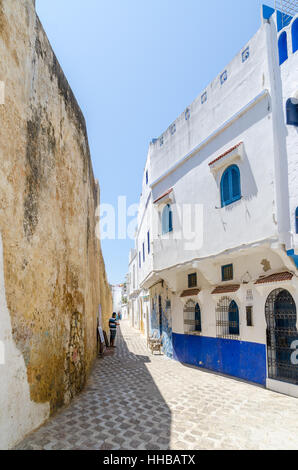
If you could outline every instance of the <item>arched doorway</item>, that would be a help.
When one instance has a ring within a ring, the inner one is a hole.
[[[284,289],[275,289],[268,297],[265,306],[265,311],[267,326],[267,350],[268,372],[268,377],[272,379],[294,384],[298,384],[298,366],[292,362],[293,346],[293,342],[298,339],[298,334],[296,326],[297,322],[296,307],[294,299],[288,291]]]

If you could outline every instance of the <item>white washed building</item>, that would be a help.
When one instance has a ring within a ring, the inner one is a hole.
[[[129,280],[128,291],[128,314],[131,326],[135,328],[139,329],[140,325],[139,310],[139,300],[138,277],[137,256],[137,252],[135,249],[131,249],[129,256],[129,271],[128,276]]]
[[[130,259],[130,279],[135,275],[135,287],[130,289],[130,303],[137,303],[138,323],[131,321],[139,329],[142,322],[151,334],[155,331],[163,337],[164,352],[179,361],[249,380],[298,397],[298,340],[297,323],[298,287],[298,104],[298,17],[292,18],[265,6],[262,10],[262,26],[256,34],[232,61],[162,135],[150,144],[144,175],[135,250]]]
[[[121,311],[122,303],[122,289],[123,285],[117,284],[119,285],[111,285],[111,289],[113,302],[113,312],[117,313],[118,315]]]

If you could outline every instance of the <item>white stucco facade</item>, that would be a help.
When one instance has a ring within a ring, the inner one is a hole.
[[[133,293],[140,301],[149,291],[148,316],[144,321],[150,334],[155,331],[163,337],[164,352],[178,360],[240,377],[275,389],[278,381],[280,390],[295,396],[298,383],[298,372],[291,364],[288,368],[278,346],[280,339],[270,323],[276,312],[275,305],[292,308],[291,325],[293,339],[298,329],[296,308],[298,304],[296,210],[298,203],[297,127],[286,124],[286,101],[298,97],[298,52],[291,49],[294,18],[281,32],[277,32],[277,12],[264,17],[260,29],[231,62],[161,136],[150,143],[144,174],[133,263],[137,280]],[[288,41],[288,59],[279,65],[278,37],[285,29]],[[164,209],[171,212],[168,230],[164,229]],[[227,192],[233,197],[225,200]],[[269,346],[268,335],[273,338]]]
[[[122,285],[112,285],[111,287],[113,302],[113,312],[116,312],[117,314],[121,312],[122,304]]]

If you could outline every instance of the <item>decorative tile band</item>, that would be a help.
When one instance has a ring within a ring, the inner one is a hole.
[[[227,82],[228,74],[227,76],[227,71],[225,70],[220,76],[220,80],[221,86],[226,80]]]
[[[248,46],[242,51],[241,55],[242,63],[246,62],[249,59],[250,55],[250,47]],[[220,84],[223,85],[228,79],[228,73],[226,69],[220,76]],[[201,103],[202,105],[207,102],[208,98],[208,95],[206,90],[201,96]],[[186,108],[184,115],[186,121],[190,119],[191,115],[190,110],[190,108]],[[170,126],[169,130],[171,135],[175,134],[177,129],[176,127],[176,123],[175,123]],[[160,145],[160,147],[164,145],[164,138],[162,135],[159,139]],[[4,104],[2,103],[1,102],[1,86],[2,82],[0,82],[0,104]],[[156,143],[156,139],[152,139],[152,143]]]
[[[174,135],[176,131],[176,124],[175,123],[170,126],[170,131],[171,135]]]
[[[185,120],[189,120],[190,118],[190,110],[188,107],[185,112]]]
[[[201,96],[201,104],[204,104],[207,100],[207,92],[204,92]]]
[[[242,63],[243,63],[249,58],[250,54],[250,51],[248,46],[242,53]]]

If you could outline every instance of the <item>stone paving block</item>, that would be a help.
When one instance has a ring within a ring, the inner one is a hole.
[[[298,449],[297,425],[298,419],[297,399],[278,394],[244,382],[191,367],[187,367],[162,355],[151,355],[146,349],[146,340],[125,322],[121,322],[121,330],[117,334],[117,348],[107,354],[105,358],[96,360],[93,370],[84,390],[68,406],[63,408],[42,427],[16,446],[17,449],[96,449],[107,450],[124,449],[128,450],[141,449],[145,450],[258,449]]]

